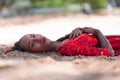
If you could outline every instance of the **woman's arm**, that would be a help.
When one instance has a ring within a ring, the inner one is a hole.
[[[82,27],[83,33],[86,33],[91,34],[97,37],[100,43],[100,47],[107,48],[109,49],[112,56],[114,56],[114,51],[110,43],[107,39],[102,33],[100,30],[89,27],[84,27],[83,29]]]
[[[65,37],[62,37],[56,40],[57,42],[61,42],[70,37],[66,36],[63,36]]]
[[[108,48],[110,51],[112,56],[114,56],[114,51],[110,43],[102,33],[100,30],[96,29],[95,28],[95,33],[100,43],[100,46],[103,47]]]
[[[68,38],[73,38],[78,36],[83,33],[83,32],[82,28],[74,28],[76,29],[72,30],[73,31],[63,37],[60,38],[55,41],[58,41],[60,42],[63,41]]]
[[[75,30],[71,30],[73,31],[63,37],[60,38],[56,40],[56,41],[60,42],[65,40],[66,39],[70,38],[74,38],[80,35],[80,34],[87,33],[85,34],[91,33],[92,35],[93,31],[93,28],[87,27],[82,28],[78,27],[78,28],[73,29]]]
[[[63,37],[58,39],[57,41],[62,41],[68,38],[79,36],[81,34],[85,33],[86,34],[90,34],[95,35],[98,39],[100,43],[100,47],[107,48],[110,50],[112,56],[114,56],[114,51],[110,43],[102,33],[100,30],[89,27],[86,27],[82,28],[76,28],[70,33]]]

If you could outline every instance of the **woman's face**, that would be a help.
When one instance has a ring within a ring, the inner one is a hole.
[[[43,35],[37,34],[28,34],[24,36],[23,36],[20,41],[20,46],[25,50],[31,52],[37,52],[35,53],[39,52],[42,52],[47,51],[49,46],[51,43],[51,41],[45,37],[41,36]]]

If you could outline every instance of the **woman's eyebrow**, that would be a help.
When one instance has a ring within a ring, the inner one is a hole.
[[[30,34],[30,37],[35,37],[35,34]]]

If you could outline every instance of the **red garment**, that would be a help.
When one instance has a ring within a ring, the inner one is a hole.
[[[120,55],[120,35],[109,35],[105,37],[108,39],[112,46],[114,50],[115,54],[115,56],[116,56]]]
[[[105,48],[101,48],[97,46],[99,45],[97,38],[95,36],[87,34],[83,34],[75,38],[71,38],[64,41],[63,42],[58,50],[59,53],[67,55],[77,55],[92,56],[98,56],[96,55],[100,56],[102,55],[105,56],[109,56],[111,55],[109,49]],[[112,46],[115,51],[115,55],[119,55],[120,53],[120,45],[119,46],[118,42],[120,43],[120,36],[106,36],[106,37],[110,42]]]

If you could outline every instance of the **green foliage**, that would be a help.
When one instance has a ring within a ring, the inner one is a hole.
[[[16,0],[0,0],[0,8],[4,7],[8,7],[12,5],[15,1]]]
[[[52,0],[49,2],[49,6],[62,6],[63,2],[63,0]]]
[[[32,7],[42,7],[43,5],[43,0],[31,0],[32,4]]]
[[[76,4],[80,3],[78,4],[87,3],[91,4],[92,8],[94,9],[105,8],[107,3],[107,0],[30,0],[32,3],[32,7],[36,7],[34,8],[41,7],[54,7],[65,6],[72,3],[78,3]],[[5,6],[9,3],[7,2],[12,2],[14,5],[15,1],[18,1],[16,0],[0,0],[0,6],[3,7],[1,6]]]
[[[93,9],[98,9],[105,8],[107,4],[107,0],[91,0],[91,2],[90,3]]]
[[[63,6],[65,1],[66,0],[31,0],[32,2],[32,6],[35,7],[52,7]]]
[[[79,4],[85,3],[89,3],[91,5],[93,9],[96,9],[105,8],[107,4],[107,0],[73,0],[77,3],[81,3]]]

